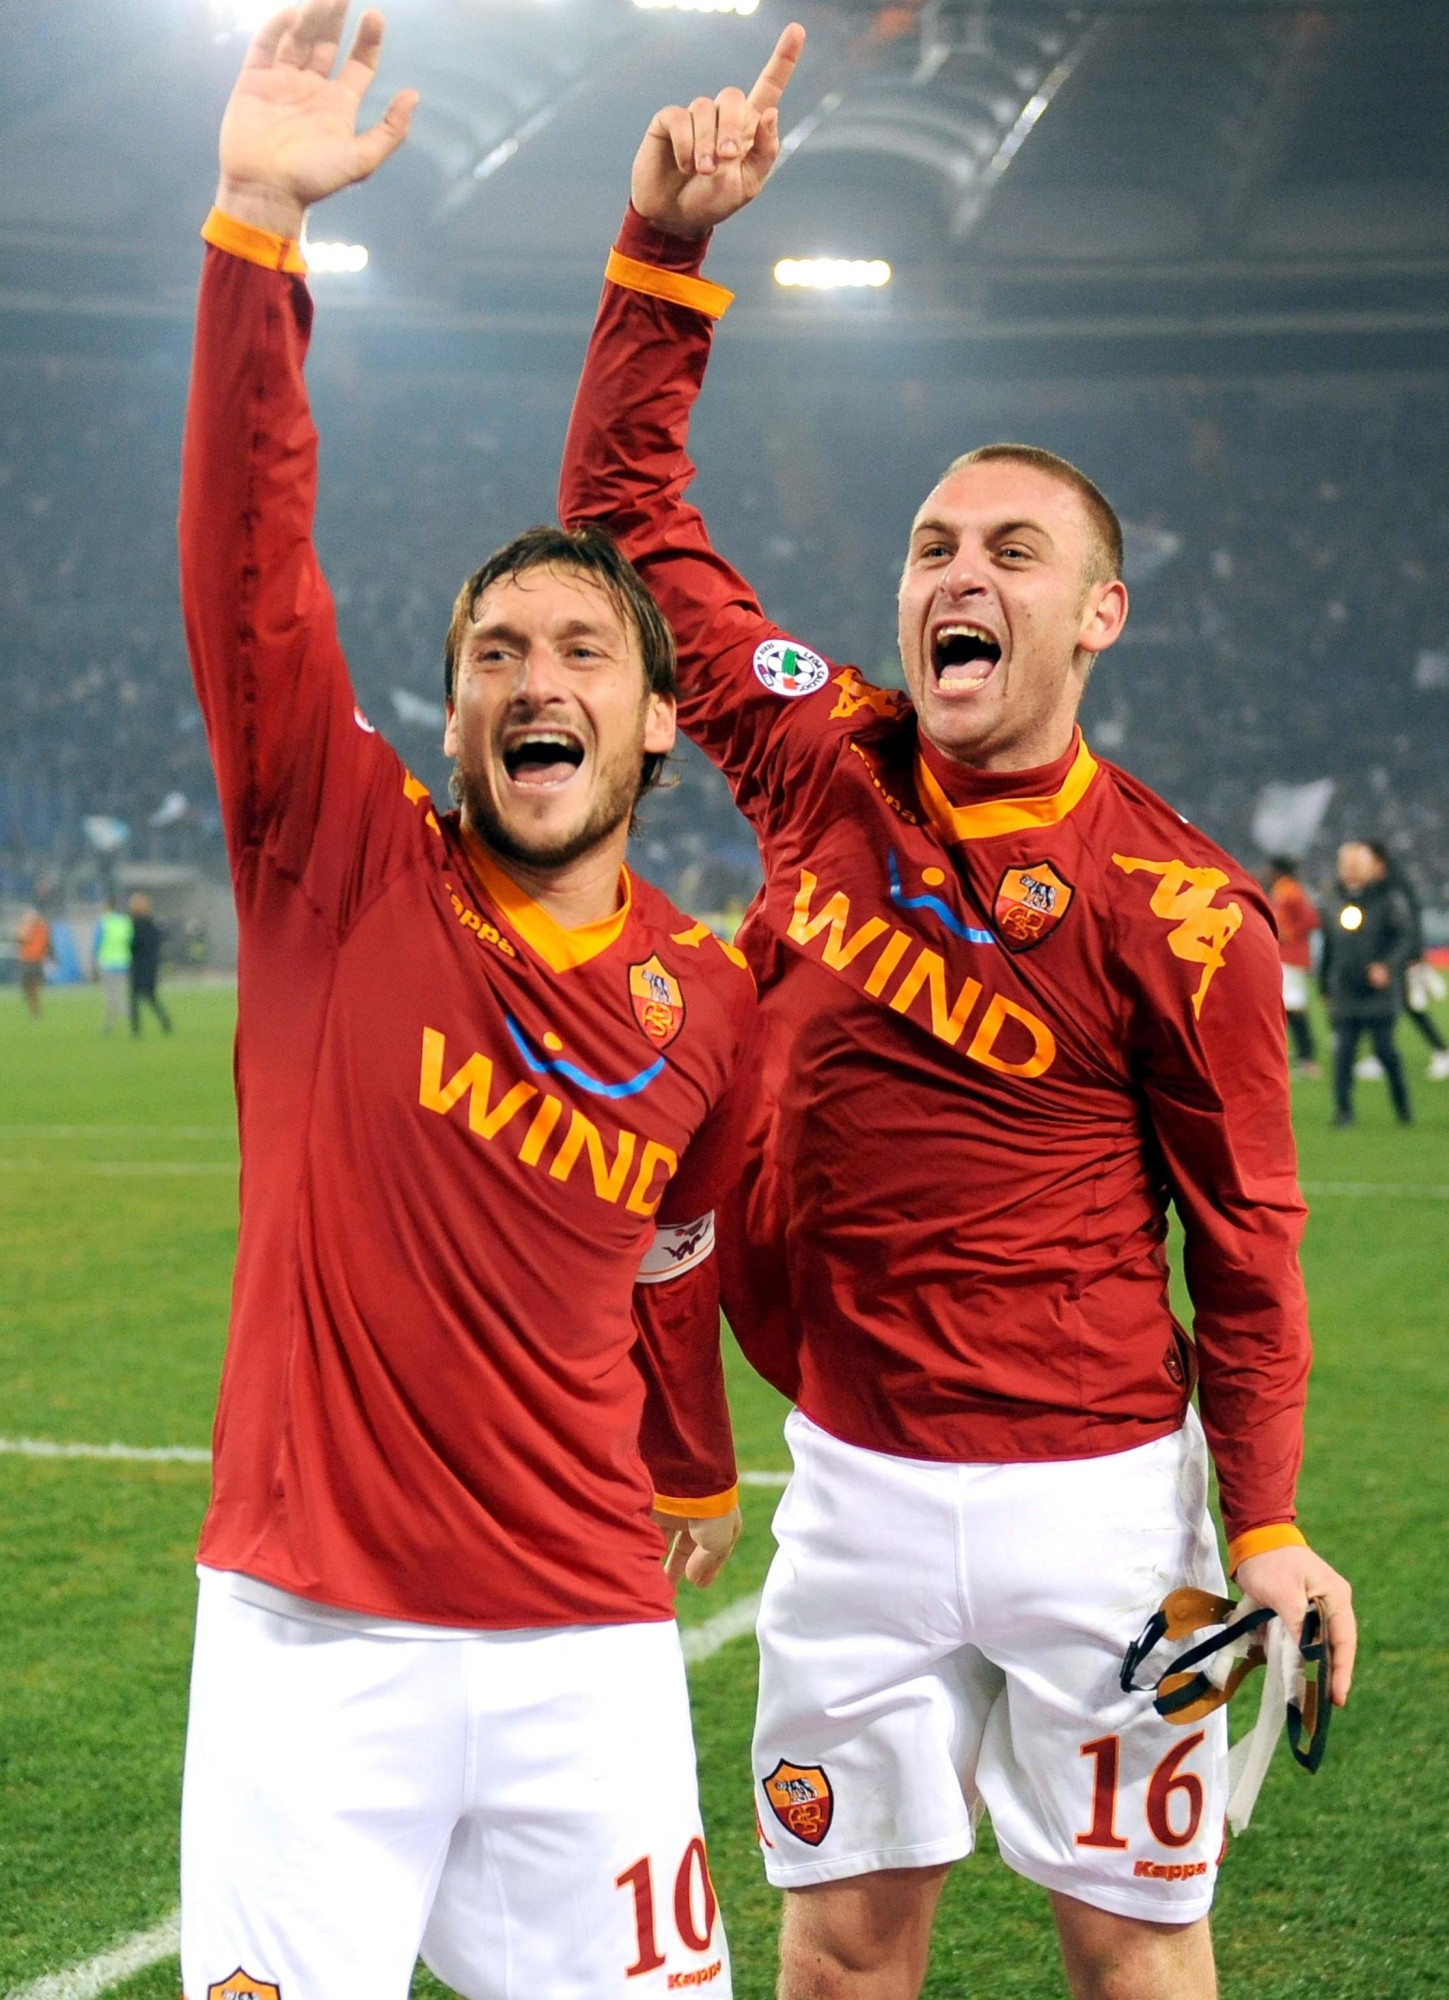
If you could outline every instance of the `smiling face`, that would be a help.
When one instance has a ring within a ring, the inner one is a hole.
[[[443,748],[455,759],[463,821],[499,855],[538,869],[562,869],[615,838],[622,843],[637,799],[645,755],[668,753],[675,735],[673,699],[648,690],[639,637],[605,582],[585,572],[544,563],[493,581],[476,599],[459,647]]]
[[[1091,664],[1119,635],[1128,610],[1125,586],[1104,576],[1100,538],[1084,499],[1070,483],[1030,464],[1008,459],[987,459],[952,470],[926,499],[914,522],[898,600],[899,645],[906,681],[926,737],[945,757],[980,770],[1028,769],[1065,752]]]

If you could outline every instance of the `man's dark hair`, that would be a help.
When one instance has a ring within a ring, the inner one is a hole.
[[[1299,878],[1301,864],[1293,857],[1278,855],[1269,858],[1268,868],[1275,877],[1287,877],[1294,880]]]
[[[444,646],[445,699],[453,704],[459,654],[480,597],[497,581],[517,578],[539,567],[565,570],[598,579],[640,644],[646,692],[676,696],[678,689],[675,646],[672,631],[642,578],[607,532],[591,525],[570,531],[542,524],[528,529],[497,550],[465,580],[456,598]],[[638,795],[639,799],[659,783],[666,761],[665,753],[649,753],[644,756]]]
[[[1072,488],[1083,503],[1092,526],[1094,546],[1089,561],[1088,585],[1111,582],[1121,576],[1123,560],[1123,533],[1118,516],[1097,485],[1075,465],[1044,448],[1012,442],[1000,442],[978,447],[956,458],[947,469],[944,478],[976,464],[1005,461],[1029,466]]]

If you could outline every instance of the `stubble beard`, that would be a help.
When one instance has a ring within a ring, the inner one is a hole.
[[[460,807],[464,824],[497,856],[534,869],[547,870],[564,868],[610,840],[632,817],[637,798],[640,762],[621,759],[612,771],[601,774],[600,790],[591,809],[581,824],[566,834],[542,834],[531,838],[508,825],[500,815],[484,782],[458,762],[450,781],[450,792]]]

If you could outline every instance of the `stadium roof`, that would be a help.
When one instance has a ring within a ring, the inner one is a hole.
[[[1449,326],[1449,9],[1420,0],[1104,0],[890,0],[876,7],[813,3],[799,9],[812,38],[783,120],[791,153],[769,195],[722,238],[711,268],[742,295],[735,325],[766,336],[807,325],[894,326],[945,339],[1120,337],[1241,330],[1441,335]],[[328,207],[325,232],[367,242],[373,261],[349,308],[396,323],[537,332],[586,324],[639,132],[658,103],[750,77],[788,14],[773,0],[748,17],[638,7],[629,0],[391,0],[384,84],[416,83],[424,97],[409,147],[374,183]],[[244,43],[235,28],[250,0],[0,0],[8,56],[0,82],[0,344],[27,338],[14,321],[184,319],[195,267],[195,230],[211,193],[216,123]],[[898,274],[889,294],[834,304],[779,295],[768,276],[777,256],[887,257]]]

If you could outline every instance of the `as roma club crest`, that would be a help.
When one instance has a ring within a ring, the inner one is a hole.
[[[280,1986],[257,1980],[239,1966],[233,1974],[219,1983],[211,1984],[207,1990],[207,2000],[280,2000]]]
[[[1063,919],[1074,896],[1074,887],[1061,878],[1050,863],[1044,861],[1007,870],[998,886],[994,906],[996,927],[1002,943],[1013,952],[1027,951],[1045,939]]]
[[[655,955],[629,968],[629,990],[636,1019],[647,1038],[658,1050],[667,1047],[676,1037],[685,1022],[685,1002],[680,984]]]
[[[829,1779],[821,1767],[798,1767],[782,1759],[764,1782],[765,1794],[775,1816],[789,1833],[812,1847],[819,1846],[829,1831],[833,1815],[834,1798]]]

